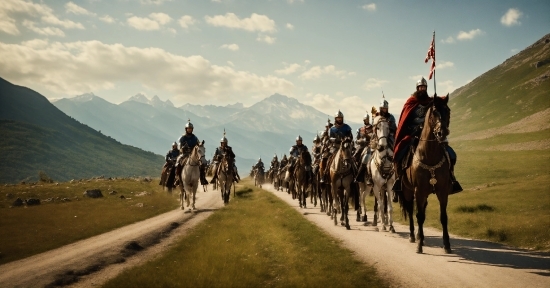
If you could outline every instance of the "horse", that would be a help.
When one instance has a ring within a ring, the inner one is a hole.
[[[442,225],[444,250],[447,254],[452,253],[448,231],[447,203],[449,194],[452,190],[452,184],[450,168],[450,162],[445,145],[447,145],[447,137],[450,132],[448,128],[450,123],[450,110],[447,104],[449,99],[449,95],[445,97],[435,97],[427,111],[418,145],[414,150],[413,162],[404,170],[402,183],[403,195],[399,195],[399,200],[404,218],[409,218],[410,230],[410,235],[409,239],[411,243],[415,243],[414,224],[412,216],[415,202],[416,202],[418,231],[419,240],[416,251],[418,253],[423,253],[424,237],[423,231],[428,195],[435,193],[440,205],[440,221]]]
[[[312,160],[310,153],[306,151],[302,151],[300,155],[296,161],[294,168],[294,180],[295,190],[297,193],[298,200],[301,208],[306,208],[307,189],[310,183],[308,183],[308,174],[307,167],[311,167]]]
[[[265,173],[263,167],[259,167],[255,169],[254,178],[254,185],[259,187],[262,188],[262,184],[264,183],[264,179]]]
[[[176,173],[175,165],[175,161],[173,160],[169,160],[171,161],[167,161],[163,167],[161,174],[161,179],[159,183],[159,185],[163,186],[163,190],[172,193],[173,188],[175,188],[175,184],[174,186]]]
[[[231,160],[224,155],[221,160],[219,164],[218,175],[218,180],[222,198],[224,202],[224,204],[228,204],[231,190],[234,180],[234,173],[233,168],[234,166]]]
[[[337,220],[336,218],[338,210],[337,208],[341,209],[342,217],[341,216],[342,225],[345,226],[347,230],[350,230],[348,215],[349,205],[349,199],[352,194],[352,190],[351,190],[354,179],[353,163],[351,154],[352,147],[351,142],[351,138],[345,137],[341,142],[340,146],[337,152],[334,156],[333,160],[330,166],[330,181],[332,189],[332,196],[336,203],[336,207],[333,208],[333,214],[334,224],[337,225]]]
[[[378,204],[378,209],[376,209],[372,226],[377,226],[378,218],[381,222],[382,228],[386,232],[386,226],[389,225],[389,231],[395,234],[392,215],[393,210],[392,201],[383,201],[386,199],[393,199],[393,192],[391,188],[395,182],[395,177],[393,161],[393,150],[391,146],[388,142],[388,138],[390,133],[388,120],[382,116],[376,116],[373,122],[374,131],[373,135],[376,146],[372,156],[372,160],[368,163],[372,175],[373,187],[373,192]],[[386,208],[384,206],[386,202]]]
[[[180,186],[180,197],[181,209],[184,210],[184,199],[186,199],[187,207],[191,206],[190,205],[190,199],[192,193],[192,210],[196,209],[195,208],[195,197],[200,177],[200,167],[199,167],[204,159],[205,152],[204,141],[200,142],[193,148],[191,153],[186,160],[184,167],[181,172],[180,178],[182,182]]]

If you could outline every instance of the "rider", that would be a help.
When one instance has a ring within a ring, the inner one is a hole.
[[[265,169],[264,164],[261,159],[261,156],[258,160],[258,161],[254,166],[254,168],[257,172],[260,168],[263,172]]]
[[[180,146],[180,154],[177,160],[176,169],[176,176],[178,179],[185,165],[187,159],[190,155],[194,147],[199,144],[199,140],[193,133],[194,127],[189,118],[187,124],[186,122],[185,129],[185,133],[180,137],[178,141]],[[205,176],[204,169],[205,169],[204,165],[206,161],[202,158],[203,162],[201,168],[201,172],[200,179],[201,183],[207,183]]]
[[[282,159],[281,160],[279,167],[279,171],[277,175],[279,176],[282,173],[286,171],[286,167],[288,163],[288,160],[286,154],[284,154]]]
[[[332,142],[332,146],[329,152],[331,156],[334,156],[339,148],[341,142],[344,138],[348,138],[353,141],[353,135],[352,130],[350,126],[344,123],[344,117],[343,113],[339,109],[339,111],[335,113],[334,120],[335,121],[334,126],[330,128],[329,133],[330,142]],[[325,169],[324,174],[328,173],[329,169]],[[320,182],[323,183],[324,181],[324,177],[322,177]],[[327,167],[329,167],[331,163],[327,161]]]
[[[426,113],[433,98],[428,95],[427,90],[427,81],[422,77],[416,84],[416,90],[408,99],[404,106],[402,111],[398,128],[396,135],[396,142],[394,153],[395,157],[394,160],[397,177],[396,181],[392,189],[397,192],[402,192],[402,187],[401,178],[405,168],[402,164],[404,158],[411,148],[414,148],[417,144],[417,140],[420,136],[425,119]],[[453,184],[451,194],[461,192],[462,188],[454,176],[454,167],[456,163],[456,154],[452,148],[446,143],[445,147],[449,155],[451,164],[451,177]]]
[[[159,184],[160,185],[172,186],[173,184],[174,177],[175,173],[175,169],[171,169],[170,174],[171,175],[166,175],[166,171],[175,165],[177,158],[178,157],[180,153],[179,154],[178,146],[176,142],[175,141],[172,145],[172,149],[168,151],[165,157],[166,162],[163,167],[163,171],[161,175],[161,180]]]
[[[363,182],[365,176],[366,166],[371,155],[370,143],[373,133],[373,126],[369,123],[370,117],[368,113],[364,115],[363,120],[364,126],[357,130],[356,143],[356,153],[360,158],[362,154],[363,155],[357,176],[355,180],[357,182]],[[368,177],[367,184],[372,185],[372,180],[369,172]]]
[[[395,134],[397,129],[395,117],[390,113],[388,111],[389,103],[383,98],[380,103],[380,110],[379,115],[383,117],[388,121],[389,125],[389,132],[388,143],[392,149],[395,142]]]
[[[290,168],[292,169],[296,163],[298,157],[300,157],[303,152],[309,153],[307,146],[303,144],[303,140],[301,136],[299,135],[296,139],[296,145],[293,145],[290,150],[289,155],[290,153]],[[307,172],[307,178],[309,184],[312,178],[311,171],[311,166],[307,165],[305,168]]]
[[[313,158],[313,162],[312,173],[315,174],[318,172],[316,171],[319,167],[319,163],[322,155],[321,151],[322,151],[321,139],[317,133],[313,140],[312,152]]]
[[[278,167],[279,162],[278,159],[277,154],[275,154],[271,161],[270,166],[270,170],[275,169],[279,168]]]
[[[213,171],[214,176],[210,182],[212,185],[217,180],[218,174],[219,165],[223,157],[225,156],[229,162],[230,167],[234,168],[235,164],[235,155],[233,151],[232,152],[232,147],[228,146],[228,140],[225,135],[226,134],[224,129],[224,135],[220,142],[220,146],[216,148],[213,158],[215,167],[214,166]],[[238,174],[236,169],[232,169],[234,174],[234,178],[237,183],[239,182],[240,178]]]

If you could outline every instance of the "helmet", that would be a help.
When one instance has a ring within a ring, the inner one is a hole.
[[[383,98],[380,102],[380,108],[386,108],[387,110],[388,106],[388,102]]]
[[[329,128],[333,126],[333,125],[330,121],[330,119],[328,119],[326,124],[325,127],[329,127]]]
[[[296,141],[302,141],[303,140],[301,136],[299,135],[296,139]]]
[[[319,142],[321,140],[318,134],[316,134],[316,136],[314,138],[313,142]]]
[[[173,142],[172,145],[172,147],[175,146],[177,147],[178,146],[177,142]]]
[[[275,160],[276,159],[278,158],[276,153],[274,156]]]
[[[221,138],[220,142],[225,143],[227,144],[228,142],[227,138],[224,136],[225,137]]]
[[[186,129],[189,128],[193,129],[194,127],[192,123],[191,124],[190,119],[188,119],[188,123],[186,123],[185,127]]]
[[[424,86],[428,87],[427,81],[422,77],[421,79],[417,81],[416,85],[416,89],[418,89],[419,86]]]
[[[363,120],[363,121],[368,120],[370,120],[369,114],[368,113],[364,115]]]
[[[258,160],[258,162],[261,162],[261,156]]]
[[[343,114],[339,109],[338,112],[336,112],[334,117],[337,118],[344,118],[344,115]]]

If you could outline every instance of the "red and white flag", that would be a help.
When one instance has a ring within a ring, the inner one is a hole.
[[[431,58],[432,60],[432,62],[429,75],[429,79],[427,80],[431,80],[435,70],[436,65],[435,62],[435,35],[434,35],[430,46],[425,59],[425,63],[427,63]]]

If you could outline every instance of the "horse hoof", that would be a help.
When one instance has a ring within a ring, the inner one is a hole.
[[[375,230],[377,232],[379,232],[380,231],[378,227],[376,227]]]
[[[363,223],[364,222],[367,222],[367,217],[365,214],[362,218]]]
[[[415,241],[416,241],[414,237],[409,237],[409,242],[411,243],[415,243]]]
[[[341,221],[341,226],[346,226],[346,224],[342,222]]]
[[[416,253],[418,254],[422,254],[423,252],[423,250],[421,246],[419,247],[417,247]]]
[[[368,226],[369,225],[366,221],[363,225],[364,226]]]
[[[370,225],[373,226],[377,226],[377,222],[372,221],[374,222]]]
[[[385,231],[387,230],[385,225],[384,227],[383,225],[382,230]]]
[[[350,226],[348,225],[345,226],[347,230],[351,230]]]
[[[394,227],[392,226],[390,226],[390,232],[392,233],[396,233]]]
[[[452,254],[452,251],[450,247],[445,247],[444,250],[446,254]]]

